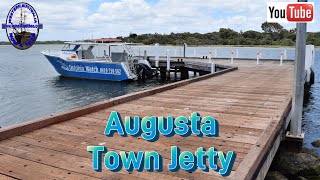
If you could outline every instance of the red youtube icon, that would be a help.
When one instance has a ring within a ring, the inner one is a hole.
[[[313,9],[313,5],[311,4],[301,4],[298,3],[294,4],[288,4],[286,11],[287,20],[290,22],[309,22],[313,21],[314,14]]]

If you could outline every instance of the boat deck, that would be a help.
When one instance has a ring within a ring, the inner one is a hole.
[[[239,68],[230,72],[207,75],[197,80],[188,80],[142,92],[124,96],[66,113],[0,130],[0,157],[0,179],[135,179],[223,179],[228,177],[223,177],[214,171],[204,172],[199,169],[192,173],[180,169],[178,172],[171,172],[165,167],[170,161],[170,146],[177,146],[183,151],[187,150],[193,152],[199,147],[209,148],[214,147],[220,151],[234,151],[237,155],[235,164],[229,178],[240,179],[250,179],[256,176],[260,169],[265,158],[280,132],[291,104],[293,73],[293,63],[285,62],[281,67],[277,61],[260,62],[257,66],[254,61],[235,61],[233,65]],[[189,117],[192,112],[198,112],[202,117],[211,116],[219,121],[220,137],[199,137],[192,135],[186,138],[177,135],[169,137],[160,136],[157,142],[149,142],[139,137],[122,137],[116,134],[112,137],[107,137],[103,134],[109,115],[111,111],[118,111],[123,117],[137,115],[141,117],[148,116],[184,116]],[[123,169],[117,173],[109,171],[103,167],[101,173],[92,170],[92,158],[91,153],[87,152],[87,146],[104,145],[108,150],[121,151],[156,151],[163,156],[163,172],[128,172]],[[216,63],[231,65],[225,61],[216,61]]]

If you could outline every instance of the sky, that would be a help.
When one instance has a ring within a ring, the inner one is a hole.
[[[33,6],[37,12],[40,20],[44,27],[39,33],[38,40],[42,41],[47,40],[78,40],[94,38],[127,36],[131,33],[139,34],[150,33],[168,34],[172,32],[176,33],[183,32],[195,32],[204,33],[217,31],[221,28],[230,28],[239,32],[240,30],[245,31],[250,30],[261,31],[261,25],[266,19],[267,7],[266,9],[267,0],[65,0],[23,0]],[[0,0],[0,16],[1,24],[5,23],[7,15],[12,6],[22,0]],[[308,0],[315,3],[315,19],[314,23],[309,23],[307,29],[310,32],[316,32],[320,31],[320,0]],[[0,41],[7,41],[5,30],[0,29]],[[295,23],[282,23],[281,25],[288,29],[295,28]],[[272,1],[285,2],[289,0],[269,0]]]

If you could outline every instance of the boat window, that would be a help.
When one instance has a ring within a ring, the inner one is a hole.
[[[74,51],[78,49],[79,47],[79,45],[67,44],[62,48],[62,51]]]
[[[94,48],[90,46],[92,45],[82,45],[80,49],[83,50],[90,50]]]

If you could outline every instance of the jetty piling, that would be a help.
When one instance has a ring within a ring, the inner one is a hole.
[[[289,146],[288,150],[295,151],[301,151],[304,137],[304,133],[302,133],[302,116],[304,96],[304,90],[306,81],[305,77],[306,73],[305,69],[306,53],[306,40],[307,32],[306,34],[307,23],[296,23],[297,30],[296,37],[295,61],[294,70],[294,78],[293,91],[291,116],[290,125],[290,130],[286,134],[286,145]],[[306,2],[306,0],[299,0],[299,2]],[[284,54],[286,59],[286,50]]]

